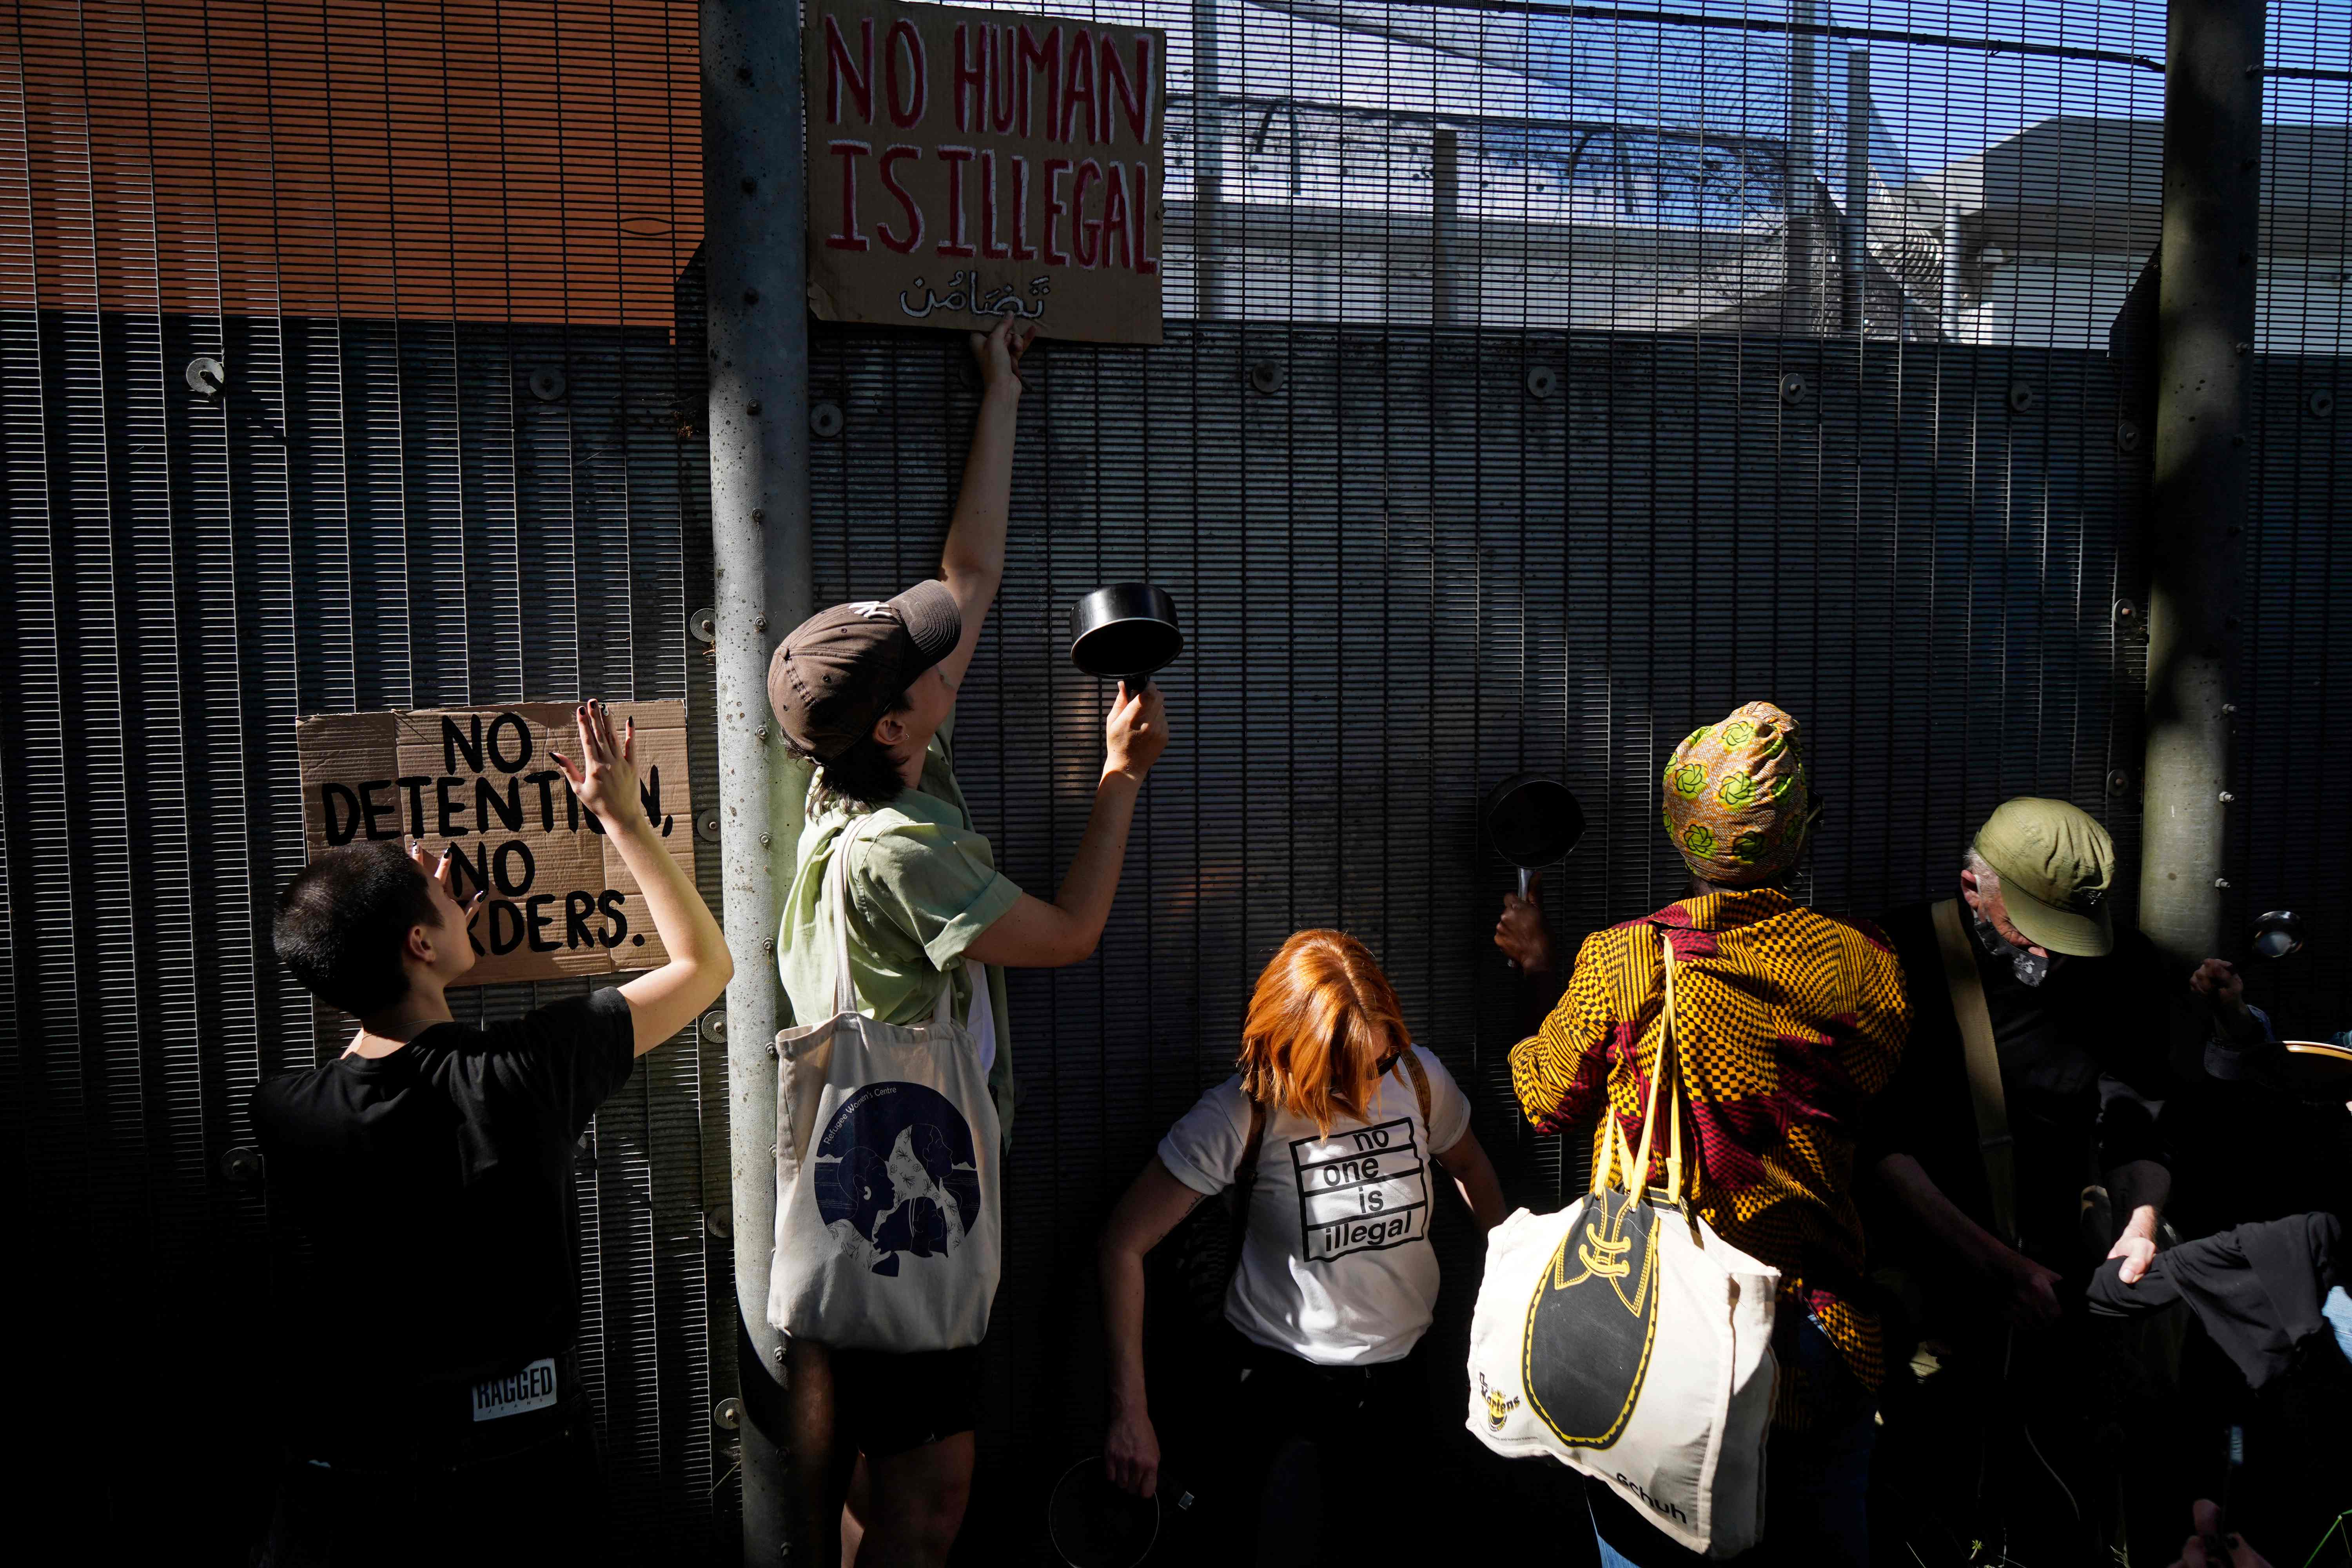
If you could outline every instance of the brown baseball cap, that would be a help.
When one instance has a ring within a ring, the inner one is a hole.
[[[864,601],[836,605],[811,616],[784,637],[774,652],[767,679],[770,703],[785,737],[796,749],[822,763],[841,756],[897,703],[910,684],[955,649],[964,632],[961,608],[944,582],[926,581],[887,601]]]
[[[2021,796],[2003,804],[1990,817],[1974,839],[1973,849],[1998,873],[2009,919],[2030,942],[2053,952],[2083,957],[2105,957],[2114,947],[2112,911],[2106,899],[2114,885],[2116,860],[2112,838],[2095,818],[2067,802]]]

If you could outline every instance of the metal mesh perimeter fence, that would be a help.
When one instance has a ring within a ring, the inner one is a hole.
[[[2163,9],[2156,6],[1759,3],[1653,7],[1468,0],[1421,6],[1324,0],[1171,2],[1100,10],[1168,26],[1171,37],[1170,221],[1193,263],[1171,269],[1174,308],[1203,316],[1822,335],[2104,349],[2107,325],[2154,246],[2161,204]],[[2346,347],[2347,11],[2325,0],[2271,6],[2261,349],[2336,354]]]
[[[1858,914],[1944,889],[1970,824],[2010,794],[2063,795],[2104,817],[2136,863],[2145,391],[2109,333],[2154,245],[2160,209],[2162,8],[2133,4],[1171,3],[1060,7],[1169,29],[1166,344],[1156,351],[1046,348],[1024,413],[1009,574],[958,723],[963,782],[1013,879],[1052,888],[1084,824],[1103,695],[1065,662],[1066,605],[1097,582],[1144,576],[1175,592],[1192,647],[1166,679],[1181,742],[1152,784],[1101,958],[1013,990],[1022,1102],[969,1553],[979,1562],[1035,1555],[1044,1481],[1100,1439],[1089,1248],[1105,1210],[1169,1121],[1224,1071],[1249,980],[1290,929],[1340,923],[1372,942],[1527,1200],[1577,1183],[1580,1151],[1523,1131],[1502,1067],[1527,1008],[1486,940],[1507,875],[1478,846],[1478,795],[1520,767],[1558,772],[1592,814],[1589,839],[1546,885],[1562,940],[1665,902],[1680,878],[1654,820],[1654,782],[1675,738],[1745,699],[1772,697],[1805,722],[1832,813],[1808,892]],[[224,1347],[158,1433],[187,1462],[194,1531],[224,1543],[249,1522],[263,1430],[255,1389],[231,1367],[272,1342],[258,1197],[223,1175],[252,1082],[332,1044],[268,951],[268,900],[302,859],[293,721],[312,712],[588,695],[686,698],[700,788],[717,778],[707,665],[689,621],[710,598],[699,302],[700,165],[693,8],[643,0],[457,7],[315,0],[17,0],[0,11],[0,471],[10,530],[0,625],[0,877],[6,880],[0,1123],[22,1155],[40,1258],[93,1362],[148,1341],[153,1300],[179,1303],[179,1335]],[[2352,746],[2327,704],[2352,637],[2329,611],[2347,524],[2347,2],[2284,0],[2271,8],[2231,918],[2284,903],[2312,915],[2318,962],[2257,978],[2296,1033],[2352,1025],[2340,892],[2352,822],[2323,804]],[[711,1406],[733,1384],[722,1049],[683,1040],[650,1056],[582,1152],[583,1336],[626,1550],[674,1561],[726,1536],[732,1463]],[[886,594],[933,570],[972,396],[952,337],[820,329],[811,395],[843,414],[813,460],[820,599]],[[1445,1452],[1428,1485],[1494,1486],[1496,1542],[1546,1507]],[[505,1016],[556,991],[477,992],[466,1007]],[[1450,1279],[1467,1278],[1468,1226],[1439,1220]],[[1469,1300],[1454,1284],[1437,1332],[1458,1339]]]

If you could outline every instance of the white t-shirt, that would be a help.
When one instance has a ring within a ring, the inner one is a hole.
[[[1311,1121],[1269,1107],[1259,1152],[1244,1247],[1223,1310],[1228,1322],[1254,1342],[1323,1364],[1370,1364],[1402,1359],[1431,1323],[1440,1268],[1428,1235],[1439,1170],[1432,1154],[1454,1147],[1468,1130],[1471,1105],[1433,1053],[1415,1047],[1430,1084],[1430,1123],[1423,1126],[1410,1078],[1400,1063],[1382,1079],[1370,1117],[1335,1122],[1324,1137]],[[1246,1142],[1250,1110],[1237,1075],[1208,1091],[1162,1138],[1157,1155],[1178,1182],[1205,1195],[1232,1185]]]

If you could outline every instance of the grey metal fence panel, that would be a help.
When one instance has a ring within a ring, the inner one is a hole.
[[[2240,678],[2231,777],[2239,803],[2231,810],[2230,931],[2240,931],[2263,910],[2290,907],[2307,921],[2309,954],[2265,967],[2255,978],[2255,1000],[2274,1007],[2282,1028],[2294,1037],[2317,1038],[2352,1027],[2352,978],[2339,959],[2352,941],[2344,888],[2352,859],[2352,821],[2333,808],[2331,784],[2352,762],[2352,738],[2337,720],[2335,682],[2352,671],[2352,623],[2335,610],[2352,577],[2352,360],[2284,355],[2259,358],[2251,381],[2249,437],[2255,450],[2240,602]]]

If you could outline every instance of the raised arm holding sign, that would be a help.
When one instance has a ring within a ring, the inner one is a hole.
[[[605,823],[576,834],[614,847],[657,936],[658,966],[635,979],[478,1026],[456,1020],[446,993],[486,962],[469,929],[485,909],[486,890],[460,900],[458,837],[436,857],[414,840],[381,834],[320,848],[278,900],[272,943],[299,983],[362,1026],[341,1056],[258,1085],[249,1112],[266,1163],[274,1231],[289,1241],[272,1273],[291,1332],[280,1338],[289,1463],[263,1563],[446,1560],[457,1539],[473,1561],[581,1560],[597,1554],[593,1425],[572,1350],[582,1310],[568,1205],[576,1142],[645,1053],[669,1039],[721,994],[732,969],[719,927],[642,807],[632,723],[617,732],[602,703],[572,709],[576,746],[553,759],[572,801]],[[524,730],[518,717],[503,756],[520,795]],[[431,779],[401,767],[421,803]],[[362,775],[358,798],[381,793]]]

